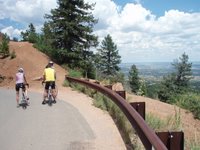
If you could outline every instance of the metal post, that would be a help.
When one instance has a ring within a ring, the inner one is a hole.
[[[141,117],[145,120],[145,102],[133,102],[129,104],[139,113]]]

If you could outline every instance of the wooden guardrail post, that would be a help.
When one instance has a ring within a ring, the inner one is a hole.
[[[117,93],[123,98],[126,99],[126,92],[124,91],[114,91]]]
[[[145,121],[145,102],[131,102],[130,104],[141,116]]]
[[[180,132],[156,132],[156,133],[158,136],[168,149],[169,150],[184,150],[184,134],[181,130]]]
[[[105,87],[112,90],[112,85],[105,85]]]

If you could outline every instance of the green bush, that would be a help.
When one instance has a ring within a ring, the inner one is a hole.
[[[9,42],[7,39],[3,38],[2,44],[1,42],[0,45],[0,56],[2,56],[2,58],[8,57],[9,55],[9,44],[8,46]]]
[[[70,77],[79,78],[83,77],[82,72],[80,70],[76,70],[70,69],[69,71],[69,75]]]
[[[194,116],[194,118],[199,119],[200,119],[200,94],[189,92],[191,93],[187,93],[180,95],[178,95],[175,97],[176,101],[175,99],[177,105],[192,112]]]

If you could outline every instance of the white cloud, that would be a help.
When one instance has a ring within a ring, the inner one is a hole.
[[[2,1],[0,7],[0,19],[7,19],[9,18],[12,22],[14,21],[16,22],[27,29],[29,24],[32,23],[33,23],[36,28],[36,30],[38,33],[41,29],[42,25],[44,22],[44,16],[45,14],[49,14],[51,9],[55,8],[57,5],[56,0],[34,0],[36,1],[28,0],[5,0],[7,1]],[[16,32],[22,30],[20,29],[15,29],[14,31],[14,27],[3,27],[1,24],[0,26],[1,32],[8,31],[10,35],[11,38],[16,37],[20,38],[20,33],[21,32]],[[21,27],[16,26],[19,28]]]
[[[176,10],[172,10],[166,11],[164,15],[159,18],[149,10],[145,8],[140,4],[140,0],[133,0],[133,3],[127,3],[124,7],[116,5],[113,0],[84,0],[87,2],[92,3],[96,3],[95,9],[92,11],[95,18],[99,19],[98,23],[95,27],[95,33],[99,36],[100,42],[109,33],[112,37],[114,42],[116,43],[123,62],[138,61],[171,61],[181,56],[183,52],[186,52],[191,60],[199,60],[200,55],[200,13],[187,13]],[[56,0],[34,0],[36,1],[28,0],[7,0],[5,1],[1,1],[0,10],[0,18],[10,18],[15,21],[28,25],[29,23],[33,23],[39,31],[44,21],[44,14],[49,13],[49,11],[57,6]],[[12,32],[16,34],[21,30],[14,29],[14,27],[7,27],[2,30],[7,31],[12,35]],[[1,24],[0,27],[4,27]]]
[[[18,37],[22,31],[22,30],[15,29],[11,26],[7,27],[1,30],[1,32],[5,34],[5,33],[10,37]]]
[[[37,25],[43,23],[44,19],[44,15],[45,13],[49,13],[51,8],[52,9],[56,7],[56,4],[57,6],[56,0],[19,0],[5,0],[7,1],[2,1],[0,7],[0,19],[6,18],[10,18],[11,20],[19,22],[24,24],[31,23],[31,22]]]
[[[99,19],[98,27],[96,32],[102,39],[108,34],[112,35],[113,40],[117,45],[120,53],[124,62],[127,61],[170,61],[177,58],[177,56],[181,56],[183,52],[186,52],[191,60],[198,60],[200,56],[199,55],[198,50],[200,50],[200,32],[200,13],[186,13],[176,10],[169,10],[165,15],[158,18],[148,10],[139,4],[130,3],[126,4],[122,9],[117,9],[121,7],[113,3],[113,1],[107,0],[103,0],[100,4],[97,0],[95,9],[98,8],[98,13],[94,12],[94,16]],[[104,7],[101,12],[101,8]],[[194,53],[198,55],[192,54]]]

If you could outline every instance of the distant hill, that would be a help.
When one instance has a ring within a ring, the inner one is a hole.
[[[122,63],[121,62],[120,67],[123,73],[127,76],[128,76],[129,71],[132,65],[135,64],[139,71],[139,75],[142,76],[156,76],[158,77],[163,76],[169,74],[174,71],[174,69],[172,65],[172,62],[137,62],[135,63]],[[192,68],[193,76],[199,76],[200,78],[200,62],[192,62]]]

